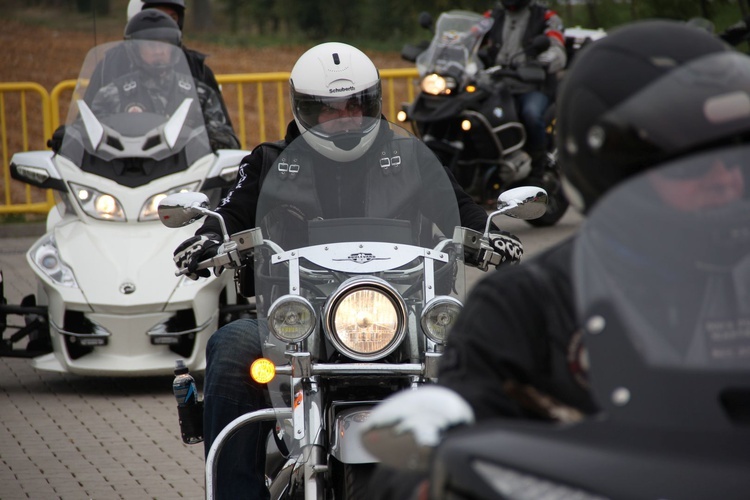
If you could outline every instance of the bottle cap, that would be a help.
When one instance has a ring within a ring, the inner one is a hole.
[[[177,360],[176,361],[176,366],[174,372],[177,375],[188,373],[189,371],[188,367],[185,365],[183,360],[179,359]]]

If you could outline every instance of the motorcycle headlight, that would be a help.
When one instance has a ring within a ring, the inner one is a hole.
[[[348,279],[329,298],[325,306],[323,326],[329,339],[340,352],[355,360],[362,361],[369,361],[383,358],[395,350],[406,335],[407,316],[405,302],[395,289],[382,279],[370,277]]]
[[[421,324],[424,332],[430,340],[438,344],[444,344],[458,316],[462,309],[462,305],[460,301],[450,296],[440,296],[431,300],[424,309],[421,316]]]
[[[284,295],[276,300],[271,306],[268,313],[268,323],[269,329],[274,336],[280,340],[289,343],[301,342],[314,330],[317,319],[317,316],[311,304],[305,298],[294,295]]]
[[[101,192],[93,188],[71,183],[73,195],[84,212],[90,216],[97,219],[119,222],[125,222],[126,218],[121,204],[114,196]]]
[[[32,260],[37,267],[54,282],[62,286],[74,288],[79,288],[73,272],[60,258],[58,249],[53,238],[49,237],[41,241],[36,246],[31,249],[30,254]]]
[[[193,183],[177,187],[164,192],[158,193],[150,197],[144,204],[139,213],[139,221],[159,220],[157,209],[160,201],[169,195],[181,192],[197,191],[198,186],[198,182]]]
[[[451,77],[446,77],[436,74],[430,74],[423,78],[420,85],[422,91],[428,94],[433,95],[450,94],[456,87],[456,81]]]

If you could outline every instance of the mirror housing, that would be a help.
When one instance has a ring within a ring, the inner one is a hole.
[[[548,200],[548,194],[543,188],[534,186],[521,186],[503,192],[499,195],[497,205],[498,212],[511,217],[526,220],[535,219],[543,216],[546,212]],[[497,215],[497,211],[490,216]]]
[[[388,466],[415,471],[427,471],[433,451],[437,447],[446,431],[457,426],[472,424],[474,420],[474,413],[468,403],[456,392],[441,386],[432,385],[400,392],[388,398],[375,407],[362,429],[362,443],[369,452]]]
[[[427,11],[422,11],[418,16],[418,22],[421,27],[428,30],[432,30],[433,20],[431,15]]]
[[[160,201],[157,209],[160,220],[166,226],[172,228],[182,227],[190,224],[203,217],[208,209],[209,205],[209,201],[206,194],[198,192],[183,192],[170,195]]]

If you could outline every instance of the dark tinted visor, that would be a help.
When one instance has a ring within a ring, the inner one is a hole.
[[[139,40],[146,40],[159,41],[171,44],[177,46],[181,46],[181,32],[175,29],[166,27],[162,27],[158,28],[144,29],[131,34],[126,37],[126,39]]]
[[[602,133],[601,144],[606,145],[609,141],[645,145],[650,145],[666,157],[730,138],[736,138],[750,132],[750,57],[736,52],[721,52],[699,58],[672,71],[622,103],[604,116],[599,124]]]

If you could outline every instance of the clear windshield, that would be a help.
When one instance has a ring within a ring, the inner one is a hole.
[[[611,359],[597,359],[591,351],[592,371],[599,379],[616,380],[624,375],[620,371],[639,363],[650,368],[682,371],[745,372],[750,368],[750,202],[748,191],[750,147],[744,146],[691,157],[646,173],[620,186],[596,205],[581,231],[575,254],[575,275],[578,306],[585,322],[595,315],[603,315],[607,328],[595,338],[598,352],[618,353]],[[631,349],[639,360],[634,365],[625,365],[622,359]],[[620,347],[625,336],[628,348]]]
[[[329,363],[344,359],[328,331],[330,297],[361,277],[370,282],[359,295],[353,294],[349,305],[356,309],[358,299],[368,300],[374,295],[380,300],[385,297],[384,308],[403,301],[404,317],[382,315],[375,309],[371,315],[346,318],[344,300],[339,310],[342,321],[352,323],[337,327],[353,337],[367,336],[368,347],[359,360],[399,363],[419,362],[419,348],[424,352],[424,337],[420,334],[422,346],[412,341],[412,349],[402,349],[409,339],[380,356],[388,348],[387,341],[380,343],[380,327],[387,331],[391,322],[407,321],[409,332],[419,331],[420,314],[426,302],[434,296],[447,295],[463,301],[465,287],[462,248],[444,244],[452,238],[455,227],[460,225],[457,204],[452,185],[443,166],[426,146],[404,129],[381,120],[375,141],[366,153],[357,160],[341,163],[332,161],[313,151],[303,134],[280,154],[264,180],[257,207],[257,225],[274,244],[255,253],[255,276],[256,298],[262,334],[269,337],[264,344],[265,356],[282,365],[289,363],[283,355],[288,346],[268,333],[267,318],[275,316],[273,303],[284,295],[299,296],[310,302],[316,317],[315,332],[302,345],[302,350],[310,351],[315,362]],[[285,399],[274,400],[274,406],[289,406],[287,387]]]
[[[162,42],[137,40],[109,43],[95,47],[87,55],[80,72],[67,117],[65,133],[60,153],[85,170],[113,178],[134,170],[141,170],[149,174],[162,168],[168,173],[185,169],[196,160],[211,152],[202,114],[197,90],[182,49]]]
[[[487,18],[477,13],[465,11],[449,11],[441,14],[436,23],[435,34],[427,50],[418,56],[416,63],[421,78],[432,73],[453,77],[458,83],[462,83],[464,78],[471,77],[484,67],[477,55],[478,48],[485,35],[489,30],[494,22],[492,18]]]

